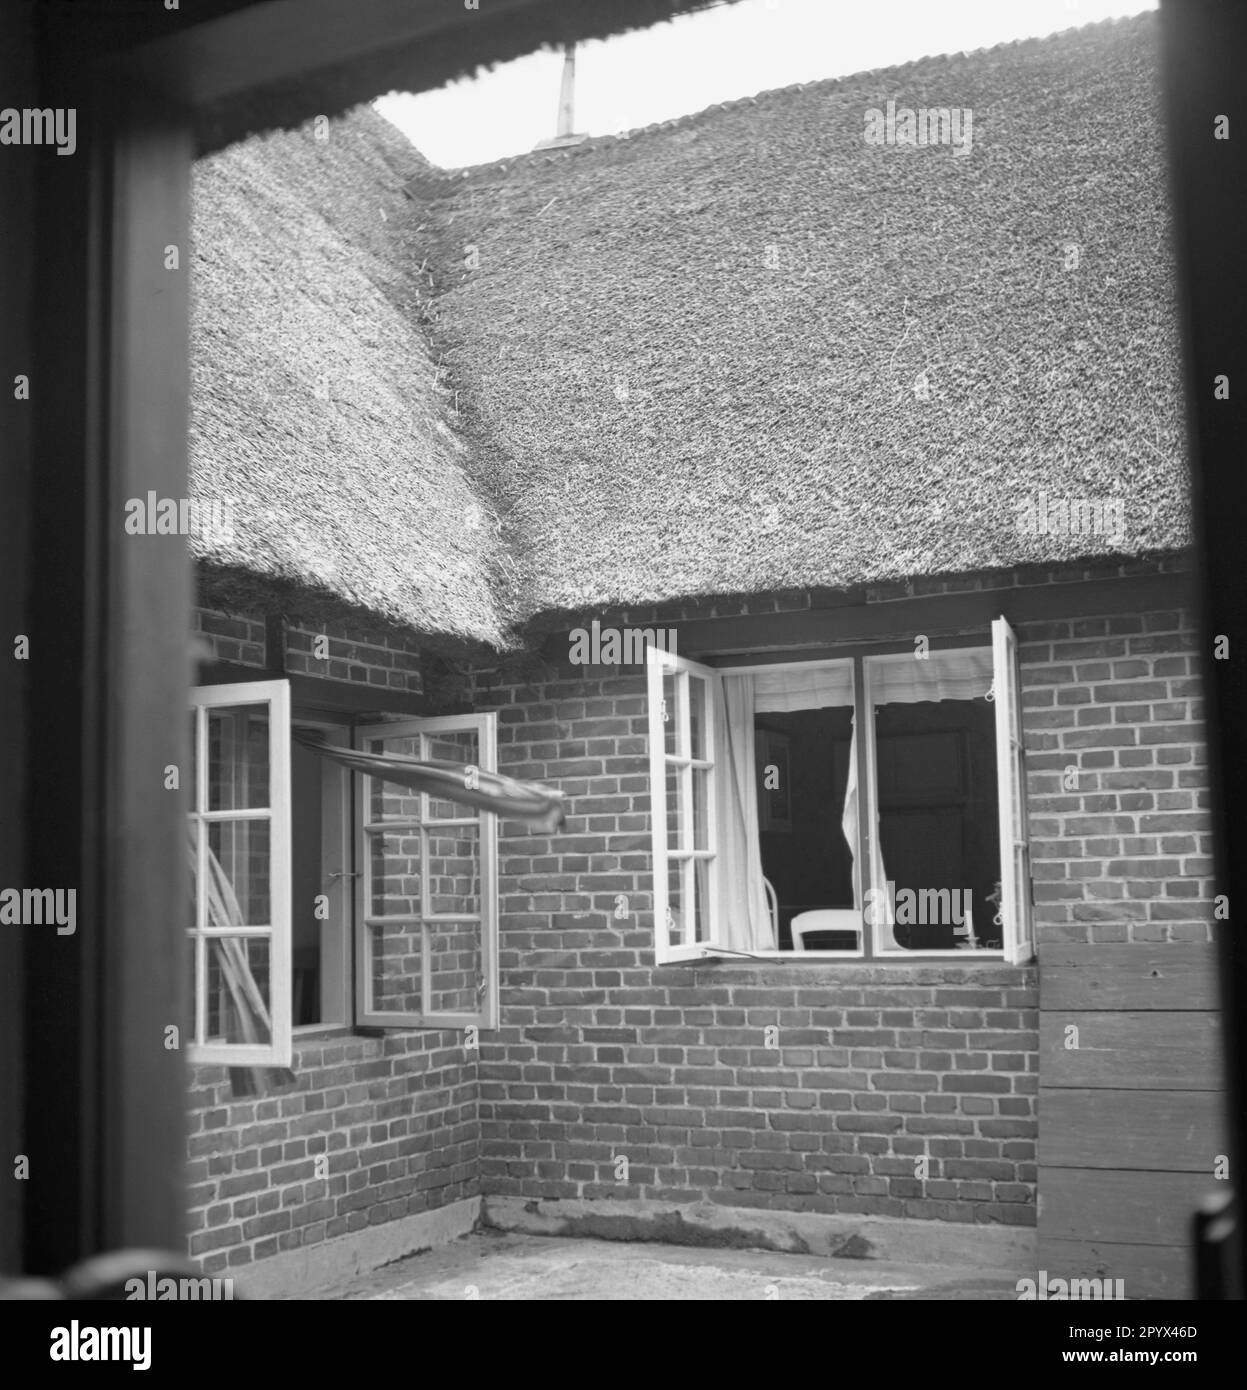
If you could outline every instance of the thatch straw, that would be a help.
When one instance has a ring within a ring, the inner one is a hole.
[[[234,537],[192,541],[201,560],[326,593],[413,629],[494,643],[501,639],[502,621],[490,582],[501,555],[496,523],[474,490],[421,324],[413,229],[401,216],[408,204],[402,186],[424,162],[403,137],[366,107],[330,124],[328,142],[318,142],[313,128],[251,140],[196,164],[194,180],[192,483],[195,496],[231,504]]]
[[[445,355],[474,457],[493,481],[509,547],[521,565],[524,614],[697,595],[827,586],[1177,548],[1189,539],[1155,16],[1149,16],[768,94],[620,138],[606,138],[454,174],[418,173],[411,220],[436,226],[434,347]],[[864,114],[894,98],[901,106],[971,108],[973,152],[867,145]],[[1126,536],[1022,533],[1019,507],[1042,491],[1051,497],[1124,499]],[[914,389],[925,373],[929,400]]]

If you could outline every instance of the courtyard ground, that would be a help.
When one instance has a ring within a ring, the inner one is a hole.
[[[487,1230],[468,1235],[448,1245],[414,1255],[300,1297],[335,1300],[461,1300],[470,1298],[516,1300],[713,1300],[1016,1299],[1016,1282],[1026,1271],[827,1257],[763,1251],[492,1232]]]

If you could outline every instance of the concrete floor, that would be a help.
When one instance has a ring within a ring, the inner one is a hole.
[[[325,1288],[305,1297],[335,1300],[460,1300],[474,1298],[520,1300],[713,1300],[1016,1299],[1016,1275],[1002,1270],[847,1259],[746,1250],[485,1232],[479,1232],[437,1249],[400,1260],[338,1286]]]

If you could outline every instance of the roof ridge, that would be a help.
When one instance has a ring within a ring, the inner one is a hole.
[[[1030,47],[1037,48],[1114,29],[1142,29],[1154,22],[1156,10],[1146,10],[1132,15],[1114,16],[1042,35],[1033,35],[975,48],[921,56],[893,66],[864,69],[852,73],[774,88],[716,103],[698,110],[622,132],[593,136],[578,145],[528,151],[480,164],[445,168],[430,163],[428,176],[421,175],[418,182],[448,184],[479,174],[507,173],[514,164],[531,165],[583,157],[587,153],[641,137],[692,126],[718,114],[769,102],[812,89],[846,87],[866,79],[944,65],[950,67],[966,59]]]

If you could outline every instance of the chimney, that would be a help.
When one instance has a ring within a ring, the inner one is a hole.
[[[564,138],[573,134],[574,123],[573,119],[575,70],[575,44],[569,44],[564,47],[564,58],[556,138]]]
[[[574,133],[575,43],[565,45],[557,123],[555,138],[537,143],[535,149],[540,150],[578,144],[588,139],[587,133]]]

